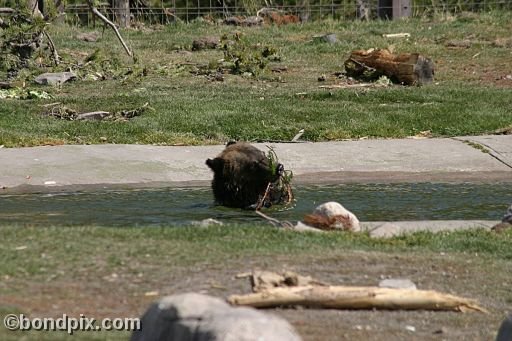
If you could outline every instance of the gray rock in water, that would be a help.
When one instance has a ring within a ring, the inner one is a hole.
[[[415,283],[408,279],[384,279],[379,282],[379,287],[384,288],[405,289],[409,289],[416,290],[417,288],[415,284]]]
[[[498,331],[498,334],[496,338],[496,341],[511,341],[512,339],[512,314],[511,314],[503,321]]]
[[[59,72],[57,73],[45,73],[40,75],[35,78],[35,82],[42,85],[56,85],[64,83],[67,81],[76,79],[77,75],[75,73],[71,72]]]
[[[141,319],[141,330],[132,333],[131,341],[162,341],[166,340],[187,341],[218,341],[222,340],[245,341],[267,340],[294,341],[301,340],[288,322],[271,314],[266,314],[251,308],[233,308],[219,298],[193,293],[167,296],[152,304]]]

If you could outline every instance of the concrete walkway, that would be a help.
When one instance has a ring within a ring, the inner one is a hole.
[[[512,181],[512,135],[424,139],[405,139],[371,140],[313,143],[279,143],[255,144],[265,152],[267,145],[274,148],[285,168],[293,171],[297,183],[389,182],[408,181]],[[182,146],[170,147],[139,145],[67,145],[27,148],[0,148],[0,193],[52,190],[74,187],[139,187],[208,185],[212,177],[212,173],[205,164],[205,160],[216,156],[225,146]]]

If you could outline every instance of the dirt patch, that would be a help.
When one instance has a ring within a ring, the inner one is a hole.
[[[2,294],[2,305],[13,306],[32,316],[58,317],[65,313],[69,315],[84,314],[98,319],[104,317],[132,317],[142,315],[149,303],[161,296],[194,291],[222,297],[230,295],[249,292],[250,286],[247,279],[233,279],[236,274],[256,268],[275,271],[290,270],[334,284],[347,285],[375,285],[383,278],[409,278],[421,289],[431,289],[475,299],[484,307],[489,310],[491,314],[419,311],[349,311],[302,309],[273,309],[268,311],[284,317],[292,323],[305,340],[464,340],[489,340],[493,338],[512,301],[510,286],[511,262],[495,260],[472,254],[418,254],[388,253],[339,250],[322,255],[276,256],[239,257],[225,260],[222,264],[203,262],[191,268],[174,266],[170,259],[168,267],[150,267],[141,265],[140,272],[124,272],[121,267],[113,273],[91,267],[75,273],[72,277],[62,276],[57,278],[7,279],[0,286]]]

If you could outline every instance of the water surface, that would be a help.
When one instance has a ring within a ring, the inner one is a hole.
[[[165,189],[109,190],[93,192],[71,192],[57,193],[0,195],[0,224],[45,226],[50,225],[62,226],[79,225],[128,226],[178,226],[208,218],[213,218],[226,222],[239,223],[262,220],[253,212],[214,206],[211,190],[207,188],[163,188]],[[266,213],[278,219],[296,221],[312,211],[318,204],[328,201],[338,201],[357,215],[361,221],[378,221],[476,219],[499,220],[512,200],[512,194],[506,184],[489,184],[406,183],[402,184],[353,184],[313,186],[300,186],[295,188],[296,203],[291,207],[267,210]]]

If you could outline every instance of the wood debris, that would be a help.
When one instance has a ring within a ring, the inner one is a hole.
[[[227,300],[230,304],[263,308],[299,306],[314,308],[343,309],[373,309],[396,310],[425,310],[466,312],[471,311],[488,313],[485,309],[472,300],[431,290],[424,290],[397,288],[350,286],[331,286],[325,283],[319,282],[308,276],[302,276],[293,272],[284,272],[280,274],[267,271],[254,271],[250,277],[253,293],[242,295],[231,295]]]

